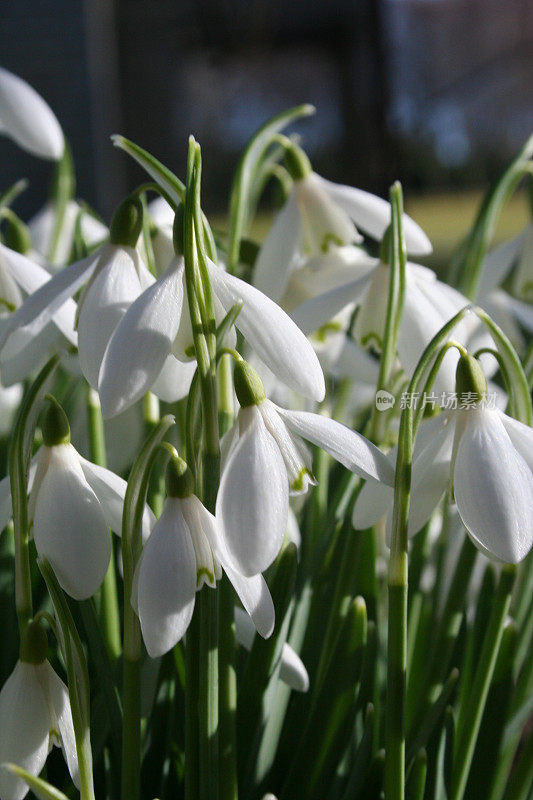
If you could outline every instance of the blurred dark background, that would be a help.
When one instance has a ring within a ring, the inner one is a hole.
[[[269,117],[287,107],[308,101],[316,105],[318,114],[298,128],[318,173],[383,195],[396,176],[401,178],[406,193],[425,193],[461,186],[480,186],[497,174],[533,130],[532,76],[533,70],[533,2],[527,0],[211,0],[21,0],[2,7],[0,41],[3,65],[23,77],[40,92],[54,110],[71,143],[77,165],[78,193],[107,218],[124,192],[143,178],[139,169],[110,145],[109,134],[120,132],[142,145],[183,177],[188,135],[193,132],[202,145],[204,161],[204,203],[210,212],[226,209],[229,179],[240,152],[251,134]],[[26,174],[35,188],[18,201],[23,214],[33,213],[43,201],[52,168],[1,138],[0,189]]]

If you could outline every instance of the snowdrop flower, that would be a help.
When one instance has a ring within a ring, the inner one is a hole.
[[[29,516],[33,523],[33,534],[38,554],[49,561],[63,589],[72,597],[79,600],[92,596],[101,584],[107,571],[111,550],[109,529],[121,534],[122,512],[126,482],[108,470],[93,464],[80,456],[70,443],[70,430],[66,416],[57,402],[50,398],[50,404],[45,415],[42,428],[44,444],[35,457],[35,470],[29,503]],[[143,524],[146,533],[154,520],[153,515],[146,509]]]
[[[191,357],[193,338],[186,293],[184,258],[178,254],[163,275],[134,302],[117,327],[105,352],[100,373],[99,388],[104,418],[115,415],[137,400],[160,379],[162,369],[172,369],[188,391],[191,375],[184,372],[184,362]],[[233,305],[239,302],[244,303],[235,324],[263,362],[279,379],[298,392],[317,400],[322,399],[325,392],[324,377],[316,355],[307,339],[279,306],[252,286],[229,274],[208,259],[209,274],[215,300],[215,313],[220,321]]]
[[[77,335],[74,329],[76,307],[73,300],[69,299],[52,315],[44,326],[39,326],[39,337],[35,328],[30,325],[17,329],[2,352],[0,363],[3,383],[8,386],[24,379],[42,364],[49,355],[51,350],[56,350],[63,345],[77,345]],[[0,243],[0,332],[7,330],[11,322],[10,317],[22,305],[24,296],[32,294],[50,280],[50,274],[29,255],[29,239],[24,225],[18,220],[10,220],[6,232],[6,240],[12,246]]]
[[[135,247],[142,225],[142,205],[139,200],[127,198],[116,210],[110,230],[110,242],[103,245],[92,255],[65,268],[29,297],[8,322],[0,338],[0,346],[21,327],[32,324],[31,331],[35,337],[80,287],[84,286],[78,306],[78,345],[80,366],[85,377],[93,387],[97,388],[101,361],[111,334],[129,306],[147,285],[153,282],[153,277],[140,259]]]
[[[53,266],[57,268],[68,263],[72,252],[77,221],[79,216],[81,233],[84,241],[89,248],[101,243],[109,234],[107,227],[74,199],[69,199],[66,205],[58,240],[55,244],[55,250],[53,258]],[[56,207],[53,201],[49,200],[43,207],[28,223],[32,244],[41,257],[48,258],[51,250],[56,221]]]
[[[373,266],[364,274],[350,282],[332,289],[305,302],[292,312],[291,316],[299,327],[308,335],[324,325],[342,309],[351,304],[359,308],[354,327],[354,337],[364,347],[371,345],[381,350],[385,325],[389,286],[389,266],[382,255],[381,259],[376,259]],[[453,288],[437,280],[435,273],[425,267],[408,262],[406,266],[404,305],[398,340],[398,353],[401,364],[407,375],[411,375],[424,349],[434,336],[449,319],[468,304],[468,300]],[[457,354],[451,351],[445,357],[435,387],[437,392],[452,391],[454,384],[454,373],[457,362]],[[467,321],[462,321],[454,333],[457,339],[465,341],[470,332]]]
[[[22,637],[20,659],[0,692],[0,764],[12,763],[23,768],[33,775],[38,776],[53,745],[60,746],[73,781],[78,786],[78,767],[72,716],[67,688],[46,659],[47,643],[46,634],[40,624],[34,621],[29,624]],[[4,800],[22,800],[29,788],[25,781],[4,767],[0,767],[0,797]]]
[[[144,547],[135,572],[132,603],[140,619],[142,633],[149,656],[156,657],[170,650],[184,635],[193,615],[196,593],[204,584],[214,588],[224,570],[239,596],[257,631],[265,638],[272,633],[274,622],[274,607],[267,585],[260,574],[245,578],[231,567],[221,535],[218,522],[194,494],[194,479],[185,462],[176,455],[169,462],[166,475],[167,498],[161,515]]]
[[[239,361],[235,367],[235,389],[240,406],[237,420],[226,444],[227,449],[216,506],[216,516],[220,519],[227,552],[235,569],[246,575],[253,575],[266,569],[276,557],[282,545],[287,525],[289,491],[297,494],[305,492],[309,484],[315,483],[311,469],[311,457],[300,436],[320,447],[349,469],[364,478],[393,485],[394,471],[386,456],[362,436],[343,425],[326,417],[307,412],[285,410],[266,399],[262,383],[257,373],[247,362]]]
[[[309,677],[306,668],[298,655],[295,651],[286,641],[283,645],[280,660],[279,679],[296,691],[305,692],[309,689]],[[243,646],[246,650],[250,650],[252,646],[255,634],[254,626],[252,620],[241,608],[235,607],[235,629],[237,642]]]
[[[286,148],[287,167],[294,180],[292,191],[286,204],[277,217],[265,239],[254,268],[254,285],[266,294],[276,300],[282,297],[292,272],[302,266],[309,258],[329,252],[332,248],[343,247],[361,242],[362,238],[356,226],[379,241],[390,223],[390,206],[388,202],[367,192],[351,187],[332,183],[313,172],[307,156],[300,148],[292,145]],[[404,215],[404,229],[408,251],[416,255],[421,255],[431,252],[431,245],[426,235],[412,219]]]
[[[476,547],[489,556],[503,562],[517,563],[525,557],[533,545],[533,430],[508,416],[499,409],[488,407],[485,377],[478,361],[470,355],[462,355],[457,365],[457,396],[470,399],[466,405],[442,414],[421,426],[414,457],[409,532],[411,536],[425,524],[446,488],[450,486],[462,521]],[[354,525],[362,529],[374,523],[387,511],[392,498],[388,489],[364,486],[354,508]]]
[[[511,282],[513,294],[518,298],[528,301],[533,301],[533,222],[530,222],[519,235],[497,247],[487,255],[484,261],[478,291],[479,296],[484,297],[488,295],[502,283],[516,266]]]
[[[16,142],[20,147],[41,158],[56,160],[61,158],[64,148],[64,137],[58,121],[50,108],[40,95],[26,82],[21,78],[5,69],[0,67],[0,132],[8,136]]]

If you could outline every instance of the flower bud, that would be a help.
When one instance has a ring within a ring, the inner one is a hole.
[[[487,386],[485,376],[482,368],[478,360],[469,354],[461,355],[458,362],[456,372],[456,392],[457,396],[468,395],[477,402],[485,399],[487,395]]]
[[[28,624],[21,637],[20,650],[20,660],[27,663],[37,665],[41,664],[46,660],[48,644],[47,636],[43,626],[40,622],[34,620]]]
[[[142,229],[143,219],[143,209],[141,201],[138,197],[128,197],[116,209],[113,216],[110,228],[110,243],[117,245],[123,245],[131,247],[135,247]]]
[[[234,382],[235,390],[239,404],[242,408],[260,404],[264,401],[266,396],[262,382],[257,372],[248,362],[241,360],[236,363],[234,370]]]
[[[25,223],[13,214],[6,217],[4,237],[4,242],[6,246],[15,251],[22,254],[26,254],[31,248],[31,238],[29,230]]]
[[[177,454],[172,456],[166,468],[165,482],[166,492],[167,496],[175,498],[183,498],[191,496],[194,492],[194,477],[186,462]]]
[[[46,447],[51,447],[70,443],[70,428],[67,416],[58,402],[50,395],[47,396],[49,404],[44,416],[42,427],[43,440]]]
[[[301,148],[294,144],[286,147],[285,152],[285,164],[288,171],[295,182],[308,176],[312,171],[311,163],[305,152]]]

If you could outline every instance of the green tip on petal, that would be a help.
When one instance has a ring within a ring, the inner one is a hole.
[[[381,242],[380,249],[380,259],[381,263],[389,265],[390,261],[390,253],[392,233],[392,224],[390,224],[385,231]]]
[[[43,663],[46,659],[48,644],[47,635],[42,624],[38,621],[33,621],[28,624],[21,637],[20,650],[20,661],[36,665]]]
[[[308,176],[312,171],[312,167],[309,158],[303,150],[295,144],[293,143],[286,146],[285,153],[285,164],[288,171],[294,181],[300,180]]]
[[[263,384],[256,370],[247,362],[243,360],[237,362],[234,369],[234,382],[235,390],[239,404],[244,408],[262,403],[266,397]]]
[[[26,254],[31,248],[31,238],[29,230],[25,223],[13,213],[6,217],[4,232],[4,244],[9,248],[21,254]]]
[[[118,206],[114,213],[110,228],[110,242],[113,244],[135,247],[139,238],[142,229],[143,221],[143,208],[142,203],[139,197],[129,197]]]
[[[173,244],[175,255],[184,255],[184,208],[182,203],[176,209],[173,227]]]
[[[474,401],[480,401],[485,399],[487,395],[487,385],[484,373],[479,361],[468,353],[460,356],[456,371],[456,392],[457,396],[462,396],[467,395]]]
[[[48,447],[56,446],[70,443],[70,428],[67,416],[59,403],[50,394],[46,398],[49,402],[48,407],[45,413],[42,425],[43,442]]]
[[[165,480],[166,492],[167,496],[175,498],[183,498],[191,496],[194,492],[194,477],[186,462],[177,454],[172,455],[166,469]]]

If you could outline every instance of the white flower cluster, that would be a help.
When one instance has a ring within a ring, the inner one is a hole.
[[[222,471],[214,515],[208,511],[194,493],[194,480],[185,462],[172,457],[167,474],[167,498],[158,521],[147,506],[143,518],[143,550],[136,569],[132,599],[150,657],[166,653],[185,635],[193,614],[196,592],[227,574],[248,616],[236,609],[241,641],[250,645],[250,619],[260,636],[268,637],[274,628],[274,606],[263,574],[279,555],[287,532],[290,495],[304,494],[314,482],[312,456],[303,439],[318,447],[366,481],[354,508],[354,526],[366,529],[389,511],[394,488],[396,449],[386,455],[361,434],[317,411],[287,409],[267,398],[263,383],[275,382],[272,396],[295,391],[313,405],[325,398],[324,364],[332,376],[347,375],[375,389],[377,362],[358,347],[382,350],[389,297],[390,270],[385,246],[380,257],[368,256],[364,236],[381,242],[391,222],[390,204],[368,192],[331,183],[315,174],[301,153],[292,163],[293,190],[266,237],[255,265],[251,285],[207,259],[217,325],[236,304],[243,305],[224,343],[235,352],[238,332],[258,370],[238,356],[234,376],[239,409],[233,427],[222,440]],[[143,206],[134,195],[118,207],[109,230],[88,216],[79,227],[87,245],[99,245],[87,256],[66,265],[80,208],[71,200],[54,266],[45,259],[55,215],[49,207],[30,227],[34,246],[23,253],[0,243],[0,369],[4,385],[14,384],[30,376],[52,351],[76,348],[78,369],[100,397],[104,418],[120,415],[150,391],[169,403],[187,397],[196,368],[183,253],[172,250],[168,205],[153,204],[155,275],[146,265],[142,234]],[[489,556],[514,563],[523,559],[533,545],[533,432],[529,427],[486,405],[486,391],[474,410],[444,410],[422,425],[415,445],[409,529],[413,535],[427,521],[447,488],[474,543]],[[70,430],[63,411],[51,400],[43,428],[44,442],[31,463],[29,485],[29,516],[37,552],[51,564],[62,588],[75,599],[91,598],[105,578],[111,551],[110,530],[120,535],[126,482],[112,472],[81,457],[70,442]],[[15,761],[37,775],[54,738],[62,744],[73,778],[77,767],[65,687],[44,658],[37,664],[20,661],[0,694],[0,761]],[[398,336],[396,374],[411,377],[427,343],[469,301],[426,268],[410,262],[406,264],[403,313]],[[0,69],[0,123],[3,131],[36,156],[58,160],[65,150],[61,127],[44,101],[18,77]],[[532,284],[531,230],[511,250],[520,263],[515,288],[525,298],[512,304],[523,327],[533,329],[531,306],[524,302]],[[451,348],[444,358],[434,385],[436,396],[453,392],[465,358]],[[408,253],[420,257],[432,251],[428,238],[413,220],[404,214],[403,226]],[[307,688],[306,671],[294,651],[286,650],[281,674],[297,689]],[[19,778],[0,772],[0,799],[19,800],[26,791]],[[12,515],[8,478],[0,483],[1,528]],[[479,332],[466,317],[453,334],[466,347]]]

